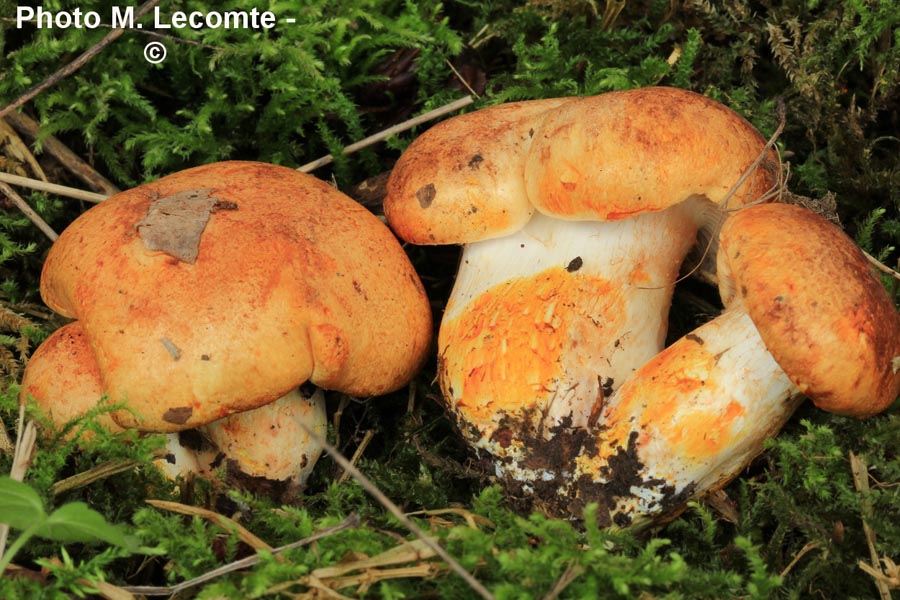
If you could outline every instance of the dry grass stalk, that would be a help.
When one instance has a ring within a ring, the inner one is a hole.
[[[48,136],[41,141],[42,152],[52,157],[87,185],[93,189],[107,195],[118,193],[119,189],[55,137]],[[15,112],[7,115],[6,120],[20,133],[36,140],[40,134],[40,124],[24,114]],[[39,171],[33,171],[43,179],[47,178]]]
[[[135,586],[121,588],[131,593],[146,596],[172,596],[232,572],[250,567],[260,562],[262,558],[257,554],[222,566],[197,577],[174,586]],[[350,515],[340,523],[315,533],[307,538],[282,546],[272,549],[270,553],[276,556],[284,552],[308,545],[318,540],[348,528],[358,527],[360,523],[359,516],[354,513]]]
[[[370,429],[366,431],[363,438],[350,459],[351,464],[355,466],[369,444],[374,437],[375,431]],[[344,470],[338,480],[338,483],[345,483],[350,478],[350,474],[348,471]]]
[[[15,447],[6,431],[6,427],[1,418],[0,420],[0,454],[6,455],[14,452]]]
[[[347,598],[336,590],[353,587],[355,596],[365,594],[371,586],[382,581],[404,578],[430,578],[445,570],[446,566],[440,563],[427,562],[436,555],[422,540],[414,540],[399,545],[377,555],[330,567],[319,568],[301,579],[283,583],[267,590],[268,594],[286,593],[292,588],[299,586],[310,588],[310,593],[295,594],[294,598],[318,598],[323,596],[327,598]],[[406,563],[418,563],[413,565],[399,566]]]
[[[475,102],[470,94],[462,98],[438,108],[388,128],[344,148],[342,152],[345,155],[353,153],[382,141],[393,135],[403,132],[424,123],[461,109]],[[307,173],[334,161],[333,155],[329,154],[302,166],[296,170]]]
[[[97,43],[72,61],[57,71],[40,83],[31,88],[10,104],[0,110],[0,118],[4,117],[25,104],[48,88],[77,71],[98,54],[108,45],[120,37],[126,30],[122,28],[113,30]],[[150,12],[161,0],[149,0],[135,10],[135,20]]]
[[[33,421],[29,421],[25,425],[25,404],[20,404],[19,416],[17,422],[17,434],[10,474],[11,479],[21,482],[33,458],[37,436],[37,431]],[[5,552],[9,529],[8,524],[0,524],[0,558]]]
[[[394,502],[390,500],[387,496],[353,465],[336,449],[305,423],[300,424],[313,441],[317,442],[344,470],[349,471],[351,475],[364,490],[376,499],[385,509],[433,551],[480,596],[487,600],[493,600],[493,596],[489,590],[475,578],[453,557],[442,547],[409,519]]]
[[[93,203],[98,203],[108,198],[107,195],[92,192],[39,180],[7,173],[0,172],[0,181],[10,184],[36,190]]]
[[[495,527],[494,523],[484,517],[462,508],[446,508],[442,509],[426,510],[407,513],[408,516],[426,515],[427,516],[439,516],[447,514],[455,514],[461,516],[466,522],[471,529],[480,530],[479,525],[491,528]]]
[[[83,578],[79,578],[77,583],[96,590],[96,595],[106,600],[135,600],[135,595],[122,588],[101,580],[88,580]],[[52,557],[48,562],[57,567],[62,567],[64,563],[57,557]]]
[[[59,236],[42,218],[39,214],[35,211],[6,183],[0,182],[0,192],[15,204],[19,210],[29,218],[51,241],[55,241]]]
[[[35,157],[23,140],[18,135],[11,125],[4,120],[0,119],[0,148],[5,156],[0,157],[0,163],[7,171],[11,168],[21,172],[31,172],[41,179],[46,180],[46,175]]]
[[[119,473],[124,472],[141,465],[141,461],[130,459],[121,459],[119,460],[107,461],[88,470],[56,482],[49,488],[49,492],[53,497],[66,492],[84,487],[98,481]]]
[[[896,589],[900,589],[900,565],[895,564],[890,558],[883,557],[879,560],[884,564],[884,569],[878,569],[874,568],[860,560],[857,565],[865,572],[874,578],[878,582],[883,584],[892,590]]]
[[[572,560],[550,591],[544,596],[543,600],[554,600],[559,597],[562,592],[576,579],[585,571],[585,567]]]
[[[869,493],[868,470],[864,459],[850,451],[849,456],[855,486],[860,496],[861,519],[866,540],[870,554],[871,564],[863,570],[872,576],[876,587],[882,600],[891,600],[892,596],[888,582],[891,576],[880,569],[880,564],[883,560],[887,566],[894,566],[890,559],[880,559],[875,545],[877,536],[868,523],[872,515],[872,508],[868,498]],[[864,561],[858,561],[861,566]]]
[[[795,555],[791,561],[780,574],[780,577],[784,578],[796,565],[804,555],[813,550],[818,548],[819,544],[816,542],[809,542]]]
[[[258,551],[263,550],[271,553],[274,549],[264,541],[235,521],[218,513],[202,508],[175,502],[151,499],[145,502],[157,508],[189,516],[199,516],[227,530],[235,531],[241,541]]]

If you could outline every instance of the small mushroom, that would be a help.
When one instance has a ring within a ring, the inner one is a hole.
[[[723,487],[763,449],[763,442],[778,432],[805,395],[824,410],[862,418],[884,411],[900,393],[900,377],[895,366],[900,352],[900,318],[889,296],[854,242],[835,226],[805,208],[781,204],[749,206],[733,215],[721,230],[718,257],[718,277],[726,312],[679,340],[644,365],[603,404],[593,437],[574,462],[573,475],[560,493],[577,513],[588,502],[600,502],[609,523],[629,524],[636,518],[679,510],[688,499]]]
[[[57,427],[62,427],[74,419],[97,407],[99,401],[105,396],[99,370],[80,323],[76,321],[63,326],[52,333],[32,354],[24,372],[20,393],[20,401],[25,402],[32,398],[50,421]],[[182,444],[177,433],[171,433],[166,436],[166,457],[156,461],[156,465],[172,480],[194,474],[203,477],[211,476],[217,453],[211,449],[192,448]],[[106,411],[97,416],[97,424],[110,432],[117,433],[124,431]],[[78,432],[81,440],[89,438],[93,433],[88,430]]]
[[[111,414],[117,425],[155,432],[176,432],[200,427],[229,416],[259,408],[289,395],[304,382],[358,396],[381,395],[407,384],[424,361],[431,337],[431,309],[418,277],[395,237],[374,215],[322,181],[287,168],[252,162],[223,162],[187,170],[119,194],[89,210],[71,224],[52,247],[44,266],[40,291],[49,308],[78,320],[105,392],[112,403],[125,402],[129,408]],[[298,406],[319,415],[318,402],[293,397],[264,414],[238,418],[226,425],[219,423],[208,434],[239,455],[253,445],[237,441],[251,420],[289,433]],[[244,466],[272,463],[264,455],[235,458]],[[271,451],[255,440],[260,453]]]
[[[765,141],[741,116],[698,94],[667,88],[650,88],[598,96],[517,103],[482,110],[446,121],[417,138],[399,160],[389,181],[384,210],[391,226],[402,238],[418,244],[465,243],[455,286],[444,313],[439,336],[439,376],[444,398],[469,442],[495,456],[499,473],[535,483],[555,476],[548,461],[560,451],[544,442],[588,425],[596,399],[608,396],[663,346],[672,291],[682,260],[696,239],[698,228],[717,225],[726,210],[760,200],[776,183],[772,171],[758,168],[734,191],[741,176],[764,151]]]

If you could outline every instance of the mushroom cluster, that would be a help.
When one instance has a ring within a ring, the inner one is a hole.
[[[699,94],[667,88],[650,88],[590,97],[515,103],[481,110],[445,121],[416,139],[398,161],[388,184],[384,213],[399,236],[416,244],[464,244],[459,273],[440,326],[438,372],[445,403],[469,443],[492,457],[499,477],[516,488],[537,495],[552,512],[577,515],[588,501],[600,503],[602,521],[624,525],[636,517],[676,511],[688,499],[727,483],[789,418],[803,392],[828,409],[863,417],[882,409],[900,393],[896,356],[900,356],[900,318],[854,243],[809,211],[759,203],[777,195],[779,167],[760,134],[738,114]],[[679,268],[699,235],[712,241],[707,255],[718,258],[718,279],[726,312],[663,351],[669,307]],[[800,285],[797,273],[815,276],[815,286]],[[791,271],[777,273],[775,265],[789,262]],[[827,377],[844,377],[843,386]]]
[[[210,474],[219,463],[246,476],[302,483],[322,449],[309,442],[301,423],[324,432],[325,412],[322,392],[299,392],[305,383],[358,396],[380,395],[408,384],[424,361],[431,339],[431,315],[427,297],[414,269],[391,231],[368,211],[321,180],[286,168],[251,162],[223,162],[187,170],[119,194],[89,210],[71,224],[52,247],[42,272],[41,293],[48,307],[75,321],[57,331],[36,350],[23,376],[22,400],[33,396],[55,422],[62,423],[96,405],[102,395],[127,407],[112,413],[107,426],[170,433],[169,473]],[[179,444],[179,432],[199,428],[206,443],[201,447]]]

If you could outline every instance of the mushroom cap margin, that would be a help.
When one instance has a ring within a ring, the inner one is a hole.
[[[376,395],[398,388],[410,380],[424,360],[431,338],[431,313],[424,290],[410,262],[389,229],[365,209],[319,179],[290,169],[261,163],[235,161],[212,164],[183,171],[117,195],[84,213],[63,232],[45,261],[41,285],[43,299],[53,310],[81,320],[112,402],[125,399],[140,419],[123,410],[114,415],[120,425],[151,431],[176,431],[193,427],[271,402],[306,380],[353,395]],[[137,227],[157,200],[190,191],[203,191],[217,200],[197,243],[197,259],[191,263],[146,246]]]
[[[863,419],[885,410],[900,395],[900,374],[895,366],[900,355],[900,316],[883,285],[856,244],[836,226],[805,208],[783,204],[768,204],[748,207],[735,213],[725,224],[720,234],[718,265],[723,300],[726,304],[741,303],[753,320],[770,353],[798,388],[819,407],[830,412]]]

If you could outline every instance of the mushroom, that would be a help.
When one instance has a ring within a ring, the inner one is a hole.
[[[295,388],[275,401],[255,409],[225,417],[201,427],[198,432],[211,443],[184,440],[183,432],[166,434],[166,457],[157,461],[157,466],[171,479],[192,475],[215,478],[218,465],[237,467],[233,474],[288,482],[298,486],[305,482],[322,451],[320,447],[300,424],[301,420],[320,435],[324,435],[327,428],[323,391],[316,389],[308,397]],[[23,401],[32,397],[51,421],[58,427],[96,407],[104,392],[100,373],[80,322],[76,321],[57,329],[40,345],[31,358],[23,375],[21,397]],[[107,412],[97,416],[97,424],[114,433],[124,431]]]
[[[492,454],[499,474],[528,482],[528,488],[558,476],[550,462],[578,444],[571,437],[588,426],[596,399],[608,396],[641,365],[662,350],[673,286],[685,254],[694,243],[698,227],[716,227],[728,210],[762,199],[776,182],[771,170],[755,169],[741,186],[740,177],[765,151],[765,139],[736,113],[698,94],[669,88],[650,88],[590,97],[526,102],[489,108],[446,121],[417,138],[399,159],[388,184],[385,212],[391,226],[405,240],[421,244],[464,243],[459,272],[440,327],[438,372],[444,398],[469,443]]]
[[[720,292],[727,309],[719,316],[674,343],[643,366],[610,397],[597,405],[598,421],[573,464],[572,476],[559,493],[566,510],[579,513],[586,502],[600,502],[602,520],[619,525],[681,509],[688,499],[723,487],[761,451],[765,440],[776,435],[805,395],[822,409],[863,419],[887,408],[900,393],[900,314],[859,248],[840,229],[805,208],[781,204],[750,206],[732,215],[721,231],[717,261]]]
[[[117,425],[155,432],[175,432],[195,428],[266,405],[291,393],[304,382],[358,396],[381,395],[407,384],[424,361],[431,334],[430,308],[419,278],[394,236],[374,215],[322,181],[287,168],[252,162],[223,162],[187,170],[119,194],[83,214],[66,229],[48,253],[40,287],[47,306],[63,315],[77,319],[92,355],[105,392],[112,403],[125,402],[128,408],[111,414]],[[308,401],[295,397],[264,415],[247,415],[208,430],[243,467],[271,462],[267,456],[250,457],[253,441],[244,437],[252,420],[288,428],[298,405]],[[315,398],[304,411],[320,414]],[[268,453],[272,450],[256,442],[259,452]]]

